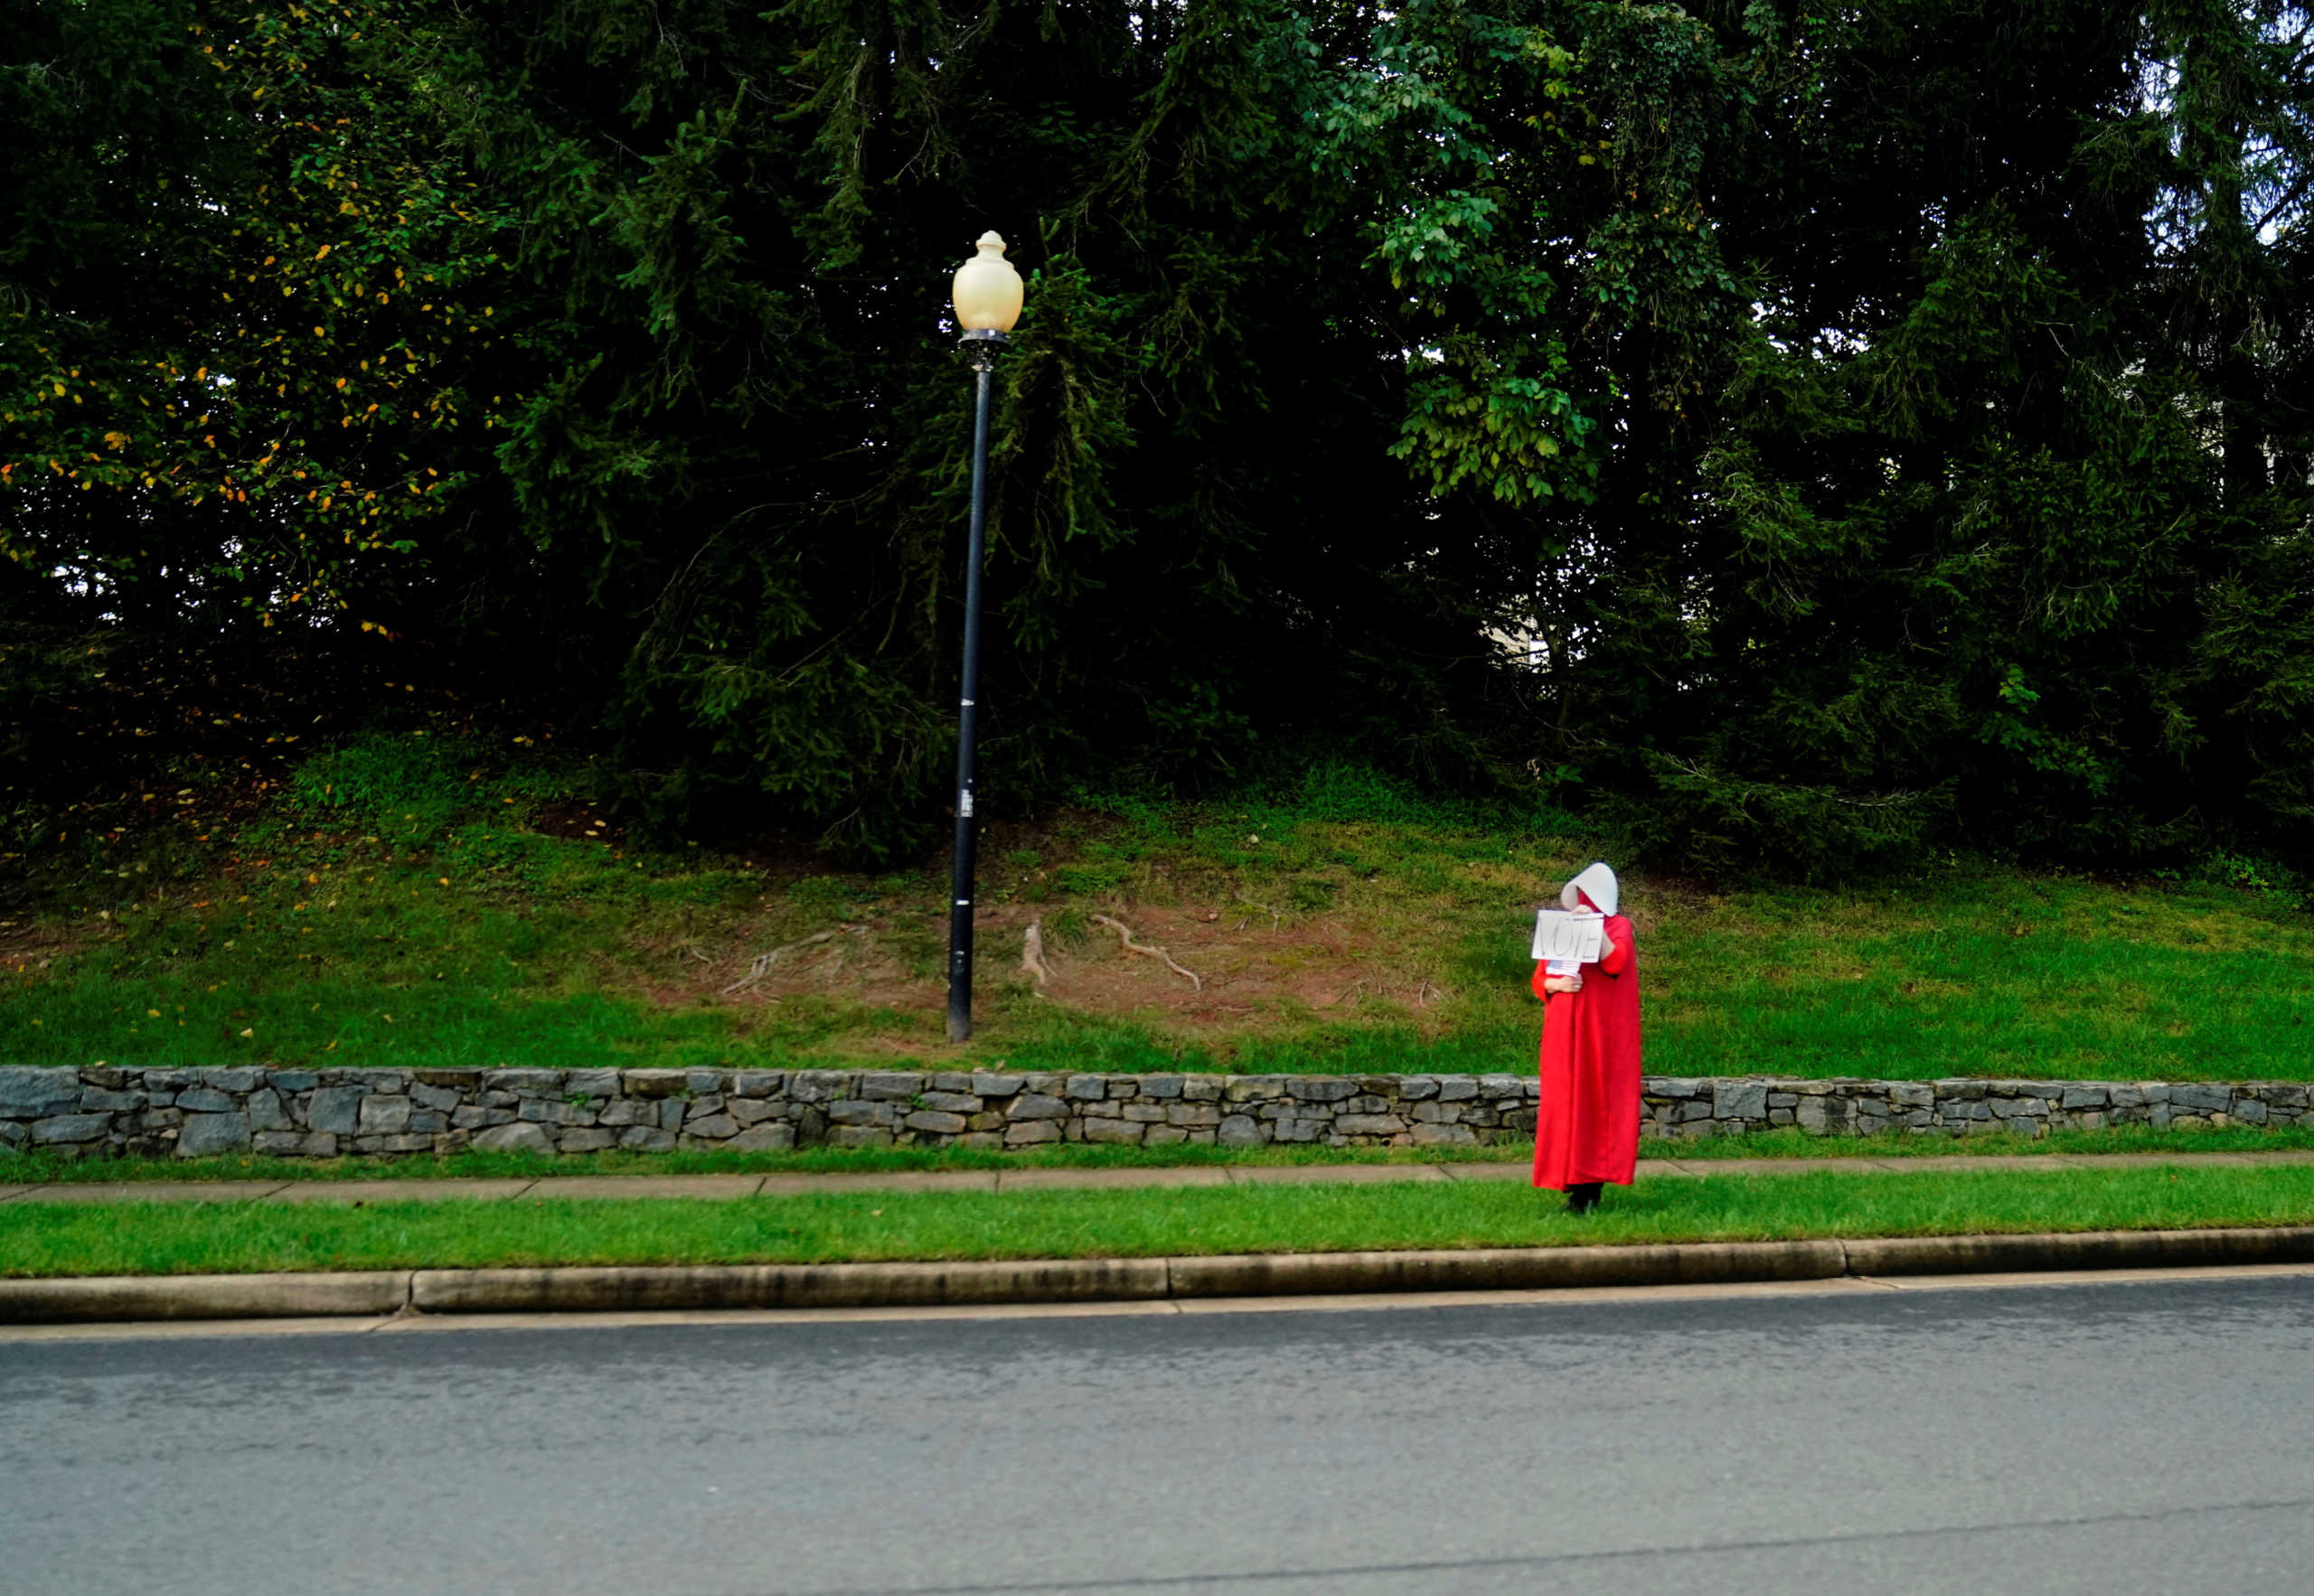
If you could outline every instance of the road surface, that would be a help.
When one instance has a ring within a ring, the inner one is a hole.
[[[2314,1571],[2314,1276],[1987,1290],[1733,1295],[1393,1310],[1090,1316],[0,1343],[0,1591],[33,1593],[553,1592],[555,1596],[830,1596],[831,1592],[1038,1591],[1374,1596],[1401,1592],[2303,1591]]]

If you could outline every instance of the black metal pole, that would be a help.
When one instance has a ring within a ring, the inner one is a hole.
[[[955,844],[953,868],[946,1036],[950,1043],[962,1043],[971,1037],[976,821],[974,811],[977,703],[985,510],[985,477],[991,409],[992,376],[997,350],[1007,342],[1002,333],[968,333],[964,342],[975,375],[974,445],[964,603],[964,652],[960,693]]]

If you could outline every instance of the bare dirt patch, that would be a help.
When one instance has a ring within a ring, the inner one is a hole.
[[[1301,920],[1255,911],[1244,904],[1162,906],[1143,904],[1107,910],[1143,946],[1162,948],[1196,980],[1179,974],[1162,959],[1128,950],[1113,929],[1085,924],[1065,940],[1055,934],[1049,911],[1024,904],[984,910],[976,920],[975,965],[983,986],[1012,985],[1068,1009],[1105,1016],[1133,1016],[1186,1028],[1236,1027],[1258,1015],[1297,1010],[1321,1017],[1391,1004],[1417,1018],[1447,996],[1435,960],[1391,943],[1346,915]],[[945,921],[933,915],[871,917],[788,944],[748,943],[753,952],[699,962],[652,989],[663,1002],[755,1005],[814,995],[905,1012],[936,1012],[945,1003]],[[1039,925],[1049,980],[1039,986],[1021,962],[1030,925]]]
[[[93,939],[89,929],[59,922],[26,919],[0,921],[0,971],[31,976],[47,969],[56,961],[79,952]]]
[[[612,815],[609,805],[574,799],[554,801],[538,806],[526,819],[526,829],[538,834],[573,840],[624,844],[626,831]]]

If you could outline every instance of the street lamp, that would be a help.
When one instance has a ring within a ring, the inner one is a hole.
[[[977,240],[977,253],[955,272],[952,296],[962,343],[975,374],[975,422],[966,580],[952,891],[946,1036],[952,1044],[970,1038],[976,831],[974,803],[978,670],[985,510],[985,480],[993,366],[1021,309],[1024,287],[1017,271],[1004,257],[1004,241],[992,230]]]

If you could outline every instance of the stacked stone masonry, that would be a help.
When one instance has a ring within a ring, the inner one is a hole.
[[[35,1149],[66,1156],[396,1156],[478,1148],[571,1153],[613,1149],[953,1146],[1003,1150],[1055,1143],[1453,1147],[1524,1139],[1535,1127],[1538,1082],[1519,1075],[1319,1075],[783,1070],[99,1068],[0,1067],[0,1156]],[[2021,1132],[2133,1124],[2183,1127],[2294,1123],[2314,1113],[2314,1086],[2295,1083],[2137,1084],[1965,1078],[1917,1082],[1748,1076],[1645,1079],[1644,1130],[1665,1138],[1734,1135],[1789,1125],[1814,1134]]]

